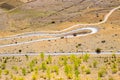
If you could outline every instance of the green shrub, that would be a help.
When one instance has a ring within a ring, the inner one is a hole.
[[[22,73],[25,77],[26,73],[26,69],[24,68],[22,68]]]
[[[117,68],[112,68],[112,72],[113,74],[117,73],[118,69],[117,71]]]
[[[75,62],[75,61],[77,57],[73,54],[71,55],[70,56],[70,60],[72,63]]]
[[[33,59],[29,64],[30,70],[33,71],[33,67],[35,66],[35,61]]]
[[[67,56],[64,56],[63,58],[64,62],[64,65],[68,65],[67,64],[68,59]]]
[[[68,73],[67,75],[68,79],[72,79],[73,78],[73,74],[72,73]]]
[[[17,80],[17,77],[15,76],[14,75],[12,79],[14,80]]]
[[[93,67],[96,68],[98,63],[95,59],[93,62]]]
[[[17,74],[18,72],[18,67],[16,66],[12,66],[12,69],[16,71]]]
[[[52,63],[52,58],[49,54],[48,58],[48,62],[51,63]]]
[[[0,76],[2,74],[2,70],[0,68]]]
[[[44,60],[44,56],[45,56],[43,52],[41,53],[40,54],[41,60],[43,61]]]
[[[83,57],[83,61],[87,62],[90,56],[89,54],[84,54]]]
[[[59,73],[59,67],[55,65],[54,67],[53,65],[53,72],[56,72],[57,76]]]
[[[35,66],[34,69],[35,73],[37,74],[40,68],[38,67],[40,66]]]
[[[7,63],[8,58],[5,58],[3,62],[3,63]]]
[[[33,74],[32,76],[32,80],[37,80],[37,75]]]
[[[6,64],[4,63],[2,63],[0,67],[2,70],[6,68]]]
[[[100,78],[99,76],[97,80],[102,80],[101,76]]]
[[[44,72],[47,68],[46,63],[44,61],[41,65],[41,68]]]
[[[4,70],[4,74],[7,75],[9,74],[9,70]]]
[[[26,80],[22,77],[18,77],[17,80]]]
[[[73,80],[81,80],[81,78],[79,77],[75,77],[75,79]]]
[[[98,77],[103,77],[107,72],[106,67],[102,66],[104,67],[100,67],[102,68],[98,71]]]
[[[75,71],[75,76],[78,77],[80,73],[78,69],[76,70]]]
[[[85,67],[83,64],[81,67],[82,73],[84,71]]]
[[[116,54],[114,52],[112,55],[112,58],[116,58]]]
[[[117,64],[115,63],[113,63],[111,67],[112,68],[117,68]]]
[[[51,79],[51,70],[49,66],[47,69],[47,76],[49,80]]]
[[[73,62],[74,64],[74,68],[75,70],[78,69],[78,68],[81,63],[81,59],[80,59],[76,57]]]
[[[114,80],[114,78],[110,76],[108,80]]]
[[[90,74],[91,72],[91,71],[88,67],[85,71],[86,74]]]
[[[103,77],[104,73],[104,71],[99,71],[98,74],[99,77]]]
[[[72,72],[72,66],[70,65],[65,65],[64,70],[66,74],[68,74]]]

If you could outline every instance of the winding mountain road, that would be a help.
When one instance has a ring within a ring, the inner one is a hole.
[[[106,22],[107,22],[108,18],[112,15],[112,13],[120,8],[120,6],[119,6],[117,7],[116,7],[109,11],[109,13],[105,15],[104,19],[103,20],[103,21],[97,23],[83,24],[78,24],[74,25],[62,30],[58,31],[47,31],[33,32],[27,32],[15,35],[11,36],[12,37],[20,36],[23,35],[28,34],[41,33],[61,33],[65,31],[69,30],[78,26],[93,26],[102,24]]]
[[[77,24],[65,29],[58,31],[48,31],[34,32],[28,32],[24,33],[11,36],[10,37],[0,38],[0,42],[2,40],[9,40],[14,38],[18,38],[22,37],[23,38],[33,36],[52,36],[55,38],[46,38],[34,40],[25,42],[21,42],[16,44],[10,44],[0,45],[0,49],[1,48],[7,47],[20,45],[27,44],[35,42],[43,41],[50,40],[60,39],[60,35],[65,35],[66,34],[75,32],[85,30],[89,30],[92,32],[85,34],[80,34],[76,36],[85,36],[97,33],[98,31],[97,27],[96,29],[95,26],[105,23],[113,12],[120,8],[120,6],[119,6],[111,10],[110,11],[106,16],[105,14],[105,16],[103,20],[103,21],[97,23],[85,24]],[[84,28],[80,28],[73,30],[70,29],[76,28],[74,27],[78,27],[79,26],[90,26],[88,27]],[[75,36],[69,35],[64,37],[70,38]],[[69,30],[70,30],[72,30],[70,32]]]
[[[77,37],[80,36],[85,36],[96,33],[98,30],[95,28],[90,27],[86,28],[82,28],[75,30],[73,30],[68,32],[57,34],[42,34],[44,33],[40,34],[42,33],[38,33],[31,35],[33,34],[29,35],[26,35],[21,37],[36,36],[52,36],[55,38],[46,38],[34,40],[25,42],[21,42],[16,44],[12,44],[0,45],[0,48],[12,46],[22,45],[25,44],[29,44],[30,43],[43,41],[50,40],[60,39],[62,34],[64,37],[68,38],[75,37],[72,35],[64,36],[65,35],[71,33],[73,33],[78,31],[87,30],[91,30],[91,32],[86,34],[81,34],[77,35]],[[12,39],[10,38],[5,38],[8,39]],[[0,40],[4,40],[6,39],[2,39]],[[18,38],[18,37],[14,37],[17,38]],[[20,37],[22,36],[20,36],[18,36]]]

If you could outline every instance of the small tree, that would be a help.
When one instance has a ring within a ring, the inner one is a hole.
[[[99,48],[98,48],[94,51],[99,54],[100,52],[101,54],[101,49]]]

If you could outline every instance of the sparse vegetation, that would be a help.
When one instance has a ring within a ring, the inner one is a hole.
[[[101,80],[103,79],[110,74],[112,74],[117,75],[117,74],[119,71],[119,57],[117,55],[113,54],[108,58],[109,57],[101,57],[101,55],[97,55],[100,57],[91,57],[91,55],[89,54],[78,55],[62,56],[49,56],[51,55],[45,56],[43,53],[41,56],[41,53],[39,57],[36,57],[25,56],[21,57],[21,58],[13,57],[15,58],[11,57],[12,58],[8,57],[0,58],[0,60],[3,59],[1,64],[0,67],[0,79],[2,79],[4,74],[5,76],[10,76],[10,79],[17,80],[25,80],[26,76],[28,77],[29,76],[31,80],[38,80],[39,78],[45,80],[45,79],[52,80],[57,80],[55,79],[61,80],[65,80],[69,79],[74,80],[80,80],[84,78],[80,75],[84,75],[86,78],[87,79],[89,79],[90,78],[85,76],[87,76],[88,75],[94,79],[91,80]],[[17,60],[18,62],[16,62],[15,61],[14,66],[10,66],[10,68],[8,67],[9,65],[7,64],[14,64],[9,62],[10,60],[13,61]],[[113,76],[109,77],[109,80],[111,80],[115,78],[116,77]],[[7,61],[7,63],[4,63],[5,58]],[[25,63],[23,62],[25,61],[23,60],[28,60]],[[20,62],[19,61],[19,59],[23,61]],[[19,66],[15,64],[20,64]],[[106,64],[111,63],[108,65]],[[29,59],[26,58],[29,57]],[[21,63],[21,62],[22,62],[22,66]],[[94,74],[95,76],[92,75]],[[8,78],[8,80],[9,80],[9,77]],[[27,62],[27,66],[26,64]],[[24,59],[23,58],[24,57]]]

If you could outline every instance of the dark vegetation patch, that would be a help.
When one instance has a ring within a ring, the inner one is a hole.
[[[61,39],[64,39],[64,37],[61,37]]]
[[[101,42],[101,43],[105,43],[107,41],[104,40],[102,41]]]
[[[98,54],[101,53],[101,49],[99,48],[98,48],[94,51]]]
[[[0,7],[7,10],[11,10],[11,9],[15,8],[15,7],[9,4],[5,3],[4,3],[0,5]]]
[[[56,22],[54,21],[50,22],[53,24]]]
[[[23,52],[21,51],[23,50],[19,50],[19,53]]]

